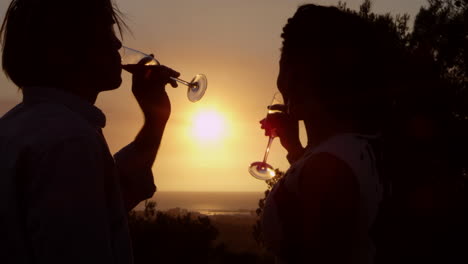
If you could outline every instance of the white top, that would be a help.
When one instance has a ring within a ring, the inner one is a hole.
[[[362,250],[359,255],[359,259],[358,263],[364,263],[371,264],[374,262],[375,248],[369,234],[370,229],[375,220],[378,210],[378,206],[383,196],[383,187],[378,175],[373,151],[368,141],[369,136],[354,134],[342,134],[332,137],[318,146],[307,150],[301,158],[291,166],[284,176],[284,185],[289,192],[298,193],[299,189],[299,176],[303,167],[306,163],[313,155],[321,153],[327,153],[332,155],[341,160],[351,168],[359,185],[360,203],[360,216],[361,230],[360,230],[362,241],[358,241]],[[262,216],[262,225],[265,241],[274,251],[279,250],[283,235],[282,224],[279,218],[277,204],[273,198],[278,189],[276,185],[268,196]]]
[[[112,158],[101,130],[105,124],[105,117],[100,110],[87,102],[71,94],[48,87],[24,87],[23,92],[23,101],[0,119],[0,259],[2,264],[57,263],[133,264],[131,246],[127,223],[127,211],[135,202],[151,197],[155,190],[151,166],[144,167],[137,163],[138,152],[131,143]]]

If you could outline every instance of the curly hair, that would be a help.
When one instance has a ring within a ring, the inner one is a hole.
[[[328,106],[328,110],[338,118],[368,119],[378,119],[383,113],[390,88],[395,85],[396,79],[402,79],[402,64],[403,53],[399,50],[396,37],[356,14],[344,11],[334,7],[325,7],[308,4],[299,7],[294,16],[289,19],[283,30],[282,59],[288,67],[306,67],[309,73],[314,73],[314,85],[309,85],[306,90],[292,92],[299,93],[307,98],[318,98]]]

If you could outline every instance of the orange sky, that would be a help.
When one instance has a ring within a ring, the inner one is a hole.
[[[189,80],[197,73],[205,73],[208,78],[208,89],[203,99],[196,103],[189,102],[184,87],[174,89],[167,87],[172,104],[172,112],[153,171],[159,191],[265,191],[266,184],[251,177],[246,170],[250,163],[262,159],[267,140],[257,123],[266,113],[266,108],[276,90],[277,63],[281,44],[280,34],[283,26],[299,4],[309,2],[330,5],[338,1],[256,0],[160,0],[143,0],[137,1],[117,0],[119,7],[125,14],[132,33],[124,35],[124,45],[150,53],[154,53],[160,62],[180,72],[183,79]],[[133,139],[142,123],[142,117],[130,91],[129,74],[123,73],[124,82],[119,90],[104,93],[98,98],[97,105],[107,116],[107,125],[104,131],[111,150],[115,152]],[[194,135],[193,127],[195,118],[200,111],[210,111],[221,116],[222,134],[219,140],[205,141]],[[416,14],[424,0],[374,0],[374,10],[378,13],[388,12]],[[22,99],[21,95],[2,73],[0,79],[0,116]],[[273,144],[269,160],[272,165],[285,170],[289,166],[278,141]],[[2,19],[9,0],[1,0],[0,5],[0,19]],[[348,6],[355,9],[362,0],[349,0]]]

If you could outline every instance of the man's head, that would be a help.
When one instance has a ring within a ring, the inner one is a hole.
[[[65,89],[78,89],[78,87],[71,87],[82,85],[101,90],[115,89],[120,86],[120,59],[118,51],[121,45],[114,32],[114,26],[116,22],[120,30],[121,22],[111,0],[83,0],[71,2],[60,0],[12,0],[5,17],[1,30],[3,53],[2,62],[5,73],[18,87],[44,85]]]

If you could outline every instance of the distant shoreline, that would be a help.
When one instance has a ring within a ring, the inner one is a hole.
[[[172,215],[184,215],[189,213],[192,214],[198,214],[206,216],[244,216],[248,217],[252,216],[256,216],[256,214],[255,210],[240,209],[238,210],[215,210],[209,209],[189,210],[184,208],[180,208],[176,207],[178,208],[172,208],[165,210],[160,210],[158,209],[156,210],[164,213],[168,213]],[[145,210],[140,208],[135,208],[135,211],[139,212],[143,212]]]
[[[263,193],[265,192],[251,191],[211,191],[182,191],[164,190],[158,190],[155,194],[155,195],[159,193],[212,193],[231,194],[243,194],[247,193],[256,194]]]
[[[264,197],[264,193],[258,192],[188,192],[166,191],[155,192],[155,195],[150,199],[148,201],[156,202],[156,209],[160,211],[166,211],[178,208],[185,211],[196,212],[206,215],[252,215],[258,207],[259,200]],[[145,202],[141,202],[135,209],[138,211],[144,210],[144,206]]]

